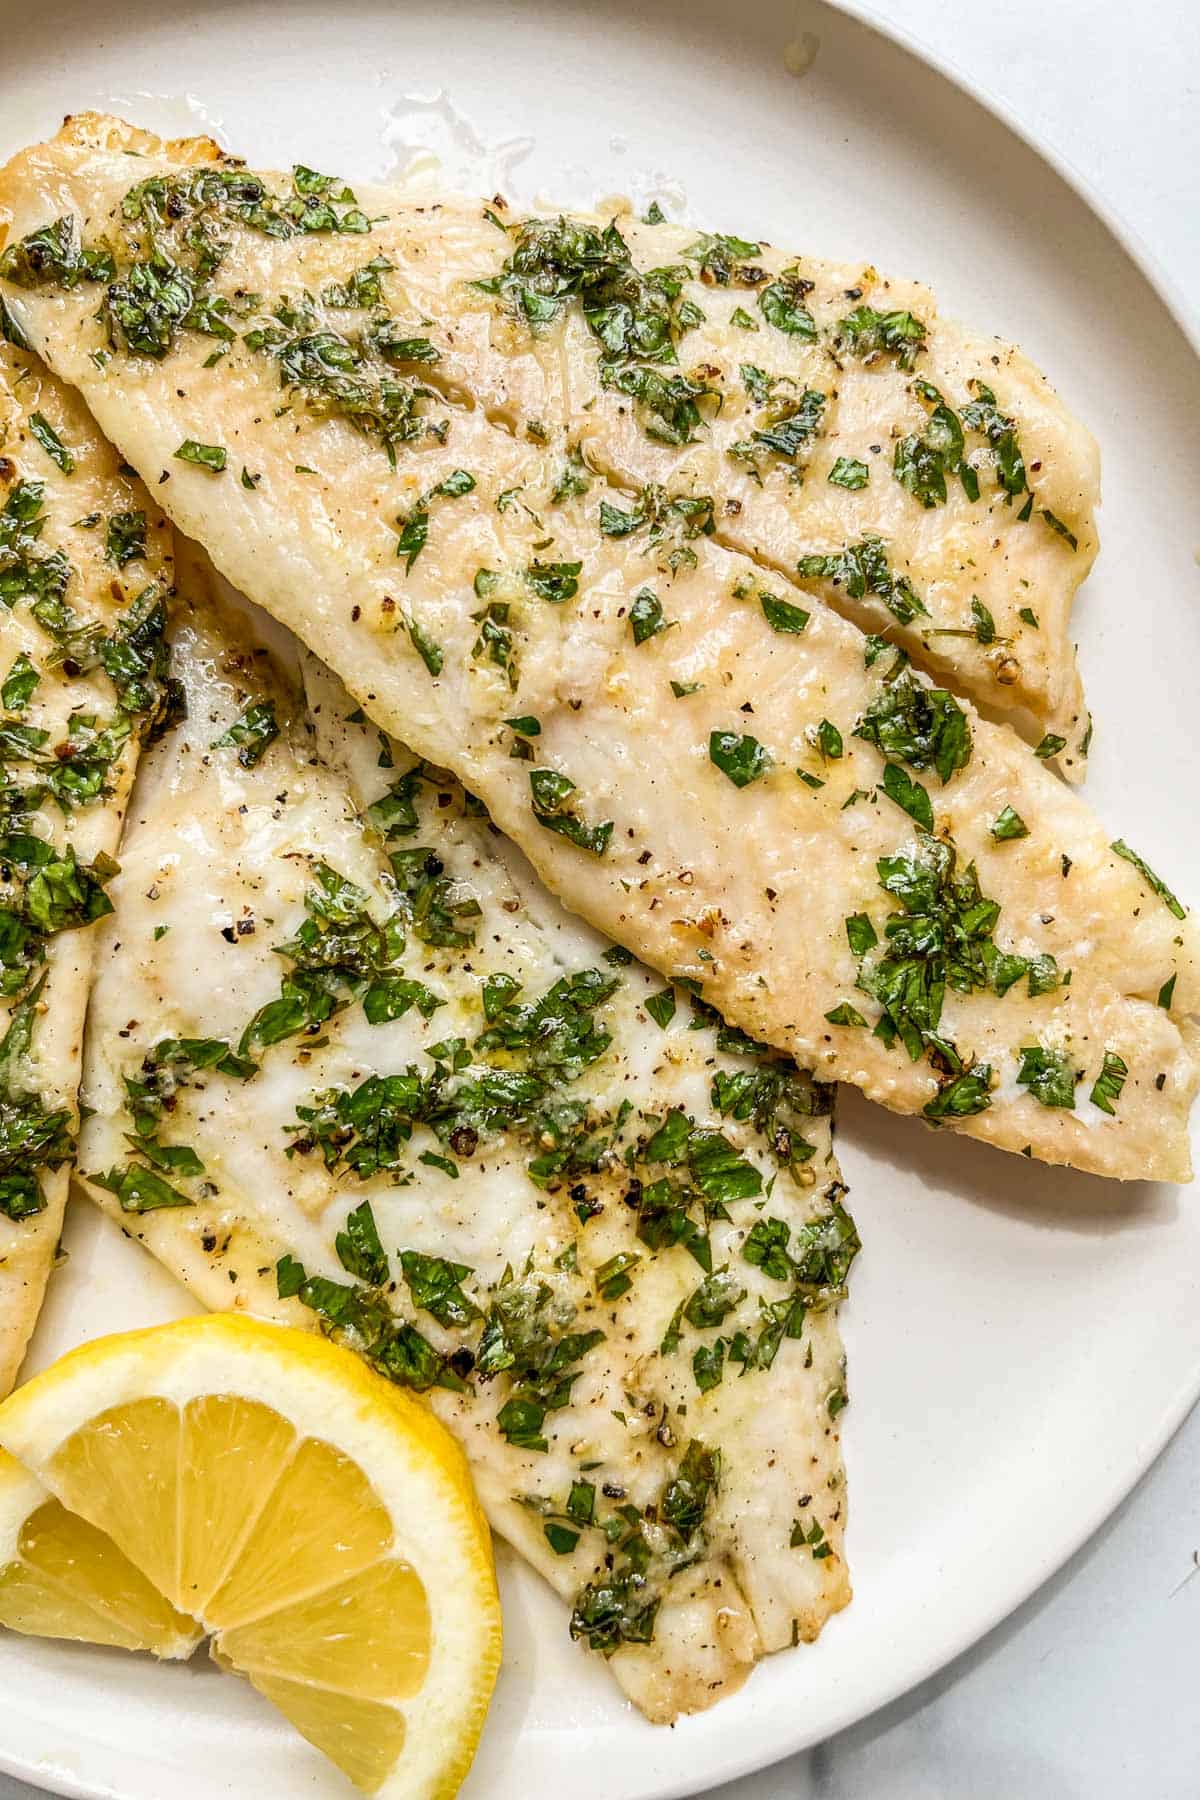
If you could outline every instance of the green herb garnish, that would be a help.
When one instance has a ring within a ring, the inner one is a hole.
[[[709,759],[736,787],[743,788],[761,777],[771,767],[771,758],[761,743],[751,735],[727,731],[714,731],[709,736]]]
[[[1153,893],[1161,899],[1173,916],[1181,920],[1187,916],[1187,910],[1165,883],[1149,866],[1142,857],[1119,838],[1109,846],[1121,857],[1134,866]]]
[[[1075,1102],[1075,1087],[1078,1079],[1065,1053],[1037,1045],[1020,1049],[1021,1062],[1016,1078],[1018,1085],[1025,1086],[1041,1105],[1052,1108],[1073,1109]]]
[[[229,728],[226,732],[213,742],[213,747],[236,747],[238,751],[237,759],[242,768],[253,769],[280,733],[273,700],[252,703]]]
[[[191,439],[186,439],[174,453],[175,459],[204,468],[213,473],[223,472],[227,464],[227,451],[223,446],[207,445]]]

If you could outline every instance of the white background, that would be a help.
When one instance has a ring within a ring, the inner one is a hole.
[[[1196,1704],[1200,1638],[1200,1574],[1188,1582],[1200,1544],[1200,1416],[1196,1415],[1115,1520],[1023,1610],[936,1680],[838,1739],[762,1775],[720,1789],[720,1800],[1025,1800],[1194,1800],[1200,1792],[1200,1711]],[[1200,332],[1200,128],[1195,100],[1200,74],[1199,0],[1165,0],[1133,10],[1113,0],[1008,0],[991,7],[938,0],[877,0],[876,13],[920,39],[1006,106],[1027,129],[1067,159],[1139,237]],[[1017,1567],[1036,1537],[1037,1523],[1015,1509],[1006,1553]],[[0,1776],[0,1800],[25,1800],[33,1791]]]

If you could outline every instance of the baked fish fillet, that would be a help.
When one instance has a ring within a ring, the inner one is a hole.
[[[460,787],[365,725],[341,685],[309,660],[302,693],[295,656],[278,634],[270,655],[256,623],[203,600],[175,631],[175,663],[188,688],[188,717],[144,759],[130,813],[90,1016],[79,1163],[93,1197],[213,1308],[244,1308],[338,1333],[392,1379],[422,1391],[463,1443],[492,1523],[571,1605],[571,1634],[606,1655],[622,1688],[654,1720],[706,1706],[739,1683],[760,1654],[812,1637],[848,1599],[839,1428],[846,1392],[836,1309],[857,1244],[831,1147],[831,1090],[725,1028],[704,1007],[568,916]],[[181,608],[200,587],[184,566]]]
[[[564,434],[530,419],[521,434],[500,430],[453,380],[437,386],[460,327],[410,298],[399,268],[407,228],[372,222],[341,183],[302,169],[285,182],[222,166],[193,175],[142,137],[133,190],[117,124],[88,122],[13,162],[0,183],[14,238],[0,262],[8,302],[58,371],[81,389],[104,427],[233,583],[297,632],[379,723],[464,781],[568,905],[669,976],[691,981],[734,1024],[887,1105],[1034,1156],[1121,1177],[1188,1178],[1187,1117],[1198,1079],[1190,1015],[1200,990],[1196,924],[1169,889],[1011,734],[912,672],[903,653],[716,542],[709,502],[652,485],[632,498],[596,476]]]
[[[140,742],[170,704],[163,633],[171,576],[169,532],[149,497],[99,433],[79,400],[20,347],[16,324],[0,313],[0,453],[0,1393],[13,1385],[58,1248],[77,1121],[76,1095],[84,1017],[96,946],[95,921],[111,910],[106,891]]]
[[[811,589],[867,627],[887,634],[991,708],[1025,708],[1054,739],[1064,772],[1080,774],[1091,734],[1068,625],[1072,598],[1095,558],[1099,470],[1096,443],[1017,348],[941,320],[928,288],[883,277],[874,268],[804,258],[747,240],[605,214],[523,218],[455,196],[429,205],[395,190],[364,189],[358,193],[413,311],[439,322],[436,381],[468,391],[491,419],[521,433],[531,424],[564,431],[592,465],[626,488],[655,484],[716,499],[714,537]]]
[[[423,208],[392,193],[362,192],[369,213],[387,212],[388,249],[410,304],[443,325],[441,375],[466,387],[493,419],[520,433],[531,420],[567,428],[589,463],[619,485],[715,497],[714,538],[821,596],[868,630],[881,631],[990,708],[1028,710],[1057,750],[1063,772],[1080,776],[1091,735],[1068,622],[1074,593],[1095,560],[1100,457],[1092,436],[1064,407],[1041,373],[1011,344],[977,336],[939,317],[929,288],[882,277],[874,268],[798,257],[765,244],[612,214],[524,217],[456,198]]]

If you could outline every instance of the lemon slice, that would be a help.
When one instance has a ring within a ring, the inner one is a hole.
[[[206,1633],[217,1662],[244,1675],[363,1791],[406,1800],[454,1795],[474,1753],[500,1660],[500,1616],[488,1533],[460,1450],[425,1408],[375,1375],[352,1354],[307,1333],[242,1317],[208,1316],[88,1343],[37,1376],[0,1407],[0,1443],[23,1468],[0,1468],[0,1621],[21,1629],[184,1655]]]

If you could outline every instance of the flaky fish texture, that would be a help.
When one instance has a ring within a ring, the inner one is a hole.
[[[77,1118],[76,1096],[84,1018],[96,946],[96,920],[110,910],[106,892],[140,744],[169,704],[163,635],[171,581],[170,532],[160,511],[99,432],[78,398],[22,347],[15,322],[0,315],[0,500],[0,883],[0,1396],[12,1386],[35,1324],[60,1238]]]
[[[712,536],[889,638],[991,709],[1026,712],[1055,740],[1059,768],[1078,779],[1091,735],[1069,624],[1072,599],[1095,559],[1100,458],[1092,437],[1018,348],[942,320],[929,288],[881,276],[873,267],[835,263],[667,223],[601,214],[527,216],[451,197],[429,207],[372,192],[363,201],[403,237],[395,260],[411,305],[446,325],[439,374],[470,392],[491,418],[519,434],[532,422],[566,432],[594,468],[629,490],[656,484],[680,495],[713,497]]]
[[[366,725],[346,690],[261,616],[205,596],[209,578],[181,555],[175,664],[187,687],[187,717],[145,756],[133,797],[89,1021],[80,1163],[90,1194],[214,1309],[242,1308],[336,1333],[389,1378],[422,1392],[463,1444],[492,1524],[569,1604],[571,1634],[601,1655],[635,1704],[656,1721],[709,1705],[738,1685],[761,1654],[813,1638],[850,1595],[843,1549],[846,1501],[839,1441],[846,1386],[836,1310],[858,1242],[831,1149],[832,1090],[747,1040],[565,912],[457,783]]]
[[[84,120],[8,165],[0,189],[12,225],[0,272],[11,312],[220,569],[340,675],[371,718],[465,782],[568,906],[671,978],[685,980],[741,1029],[893,1108],[1033,1156],[1123,1178],[1189,1178],[1187,1121],[1199,1074],[1190,1017],[1200,988],[1195,921],[1167,885],[1047,770],[1057,737],[1038,753],[912,668],[901,644],[858,626],[721,539],[737,505],[669,482],[622,488],[588,458],[592,422],[618,396],[653,446],[701,399],[656,385],[652,323],[638,283],[580,321],[610,349],[583,401],[576,353],[553,357],[514,314],[546,311],[512,255],[462,298],[481,223],[456,203],[422,208],[300,168],[289,178],[256,175],[222,160],[197,171],[141,137],[133,171],[113,121]],[[916,589],[870,532],[839,553],[819,580],[911,605]],[[809,294],[780,277],[755,290],[758,331],[786,339]],[[507,417],[477,375],[483,334],[502,344]],[[941,419],[941,467],[954,463],[954,431]],[[501,251],[523,240],[480,216]],[[996,426],[995,468],[1014,455]],[[528,395],[548,396],[545,418],[529,410]],[[1038,544],[1062,538],[1042,519]]]

